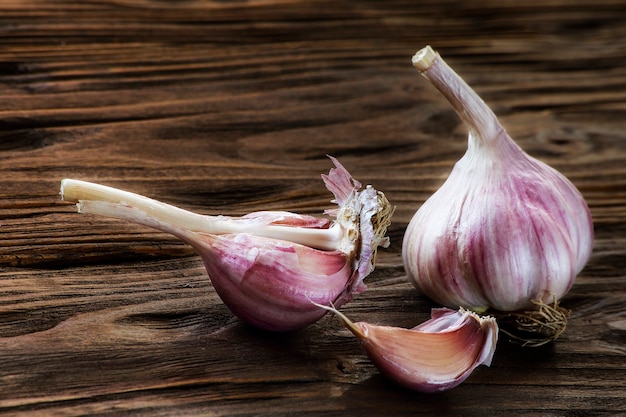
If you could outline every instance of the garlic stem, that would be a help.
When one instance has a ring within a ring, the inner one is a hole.
[[[494,113],[466,82],[451,68],[447,64],[431,46],[426,46],[417,52],[412,58],[412,63],[420,72],[427,79],[444,95],[462,120],[470,129],[470,133],[479,139],[489,142],[495,141],[503,131],[503,129]]]
[[[342,235],[341,226],[335,223],[329,228],[313,228],[293,227],[277,225],[257,224],[253,222],[239,222],[235,219],[223,216],[210,216],[197,214],[141,195],[102,185],[73,179],[64,179],[61,183],[61,198],[66,201],[74,202],[89,201],[99,201],[130,206],[163,223],[182,229],[211,234],[222,234],[247,233],[259,236],[284,240],[322,250],[339,250]],[[126,220],[121,211],[114,210],[110,205],[99,206],[98,212],[92,211],[92,205],[79,205],[79,211],[83,213],[93,213]]]

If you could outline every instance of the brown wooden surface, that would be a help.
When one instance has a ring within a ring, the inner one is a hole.
[[[159,1],[155,0],[61,1],[0,1],[0,414],[18,416],[104,415],[187,416],[196,415],[277,416],[286,415],[597,416],[626,414],[626,10],[623,0],[467,1]],[[412,214],[441,183],[466,147],[465,130],[447,103],[410,65],[410,56],[425,44],[432,44],[495,110],[512,136],[528,152],[559,169],[579,187],[591,207],[597,235],[592,259],[562,303],[573,311],[569,328],[555,344],[539,349],[522,349],[500,342],[491,368],[480,367],[463,385],[444,394],[426,395],[402,390],[377,372],[355,339],[331,316],[295,334],[273,334],[251,328],[232,316],[216,296],[199,259],[190,247],[169,236],[125,223],[78,214],[58,198],[59,181],[65,177],[96,181],[139,192],[201,213],[237,215],[272,208],[319,215],[331,199],[318,176],[332,167],[325,154],[337,156],[355,177],[384,191],[397,210],[390,233],[392,246],[380,252],[378,268],[367,281],[370,288],[342,310],[353,319],[410,328],[426,319],[433,304],[407,283],[400,257],[402,234]]]

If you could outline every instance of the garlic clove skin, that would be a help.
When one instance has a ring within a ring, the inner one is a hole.
[[[363,322],[353,323],[344,315],[333,308],[328,308],[340,317],[343,323],[361,342],[367,354],[379,371],[406,388],[420,392],[428,393],[444,391],[456,387],[468,378],[479,365],[490,366],[495,351],[498,338],[498,327],[493,317],[483,317],[462,308],[457,311],[446,308],[433,309],[429,320],[411,329],[374,325]]]
[[[61,194],[64,200],[78,201],[77,208],[80,213],[96,214],[134,222],[171,234],[193,246],[202,259],[216,292],[233,313],[245,321],[264,329],[275,331],[289,331],[304,327],[320,319],[327,311],[315,306],[310,301],[342,305],[366,288],[363,280],[374,268],[376,251],[379,246],[386,247],[389,243],[385,235],[393,210],[382,193],[369,186],[362,188],[336,159],[331,158],[336,166],[322,178],[340,206],[328,214],[336,217],[335,221],[280,211],[260,211],[237,218],[222,216],[203,216],[136,194],[97,184],[68,179],[62,181]]]
[[[527,154],[510,138],[493,113],[476,94],[429,46],[414,55],[413,63],[421,72],[449,101],[469,129],[467,152],[456,164],[447,180],[418,210],[408,225],[403,244],[403,259],[407,274],[418,289],[437,302],[449,307],[461,306],[480,312],[490,308],[507,312],[534,307],[535,302],[550,304],[561,299],[569,290],[590,256],[593,244],[593,226],[590,211],[582,195],[568,179],[554,169]]]

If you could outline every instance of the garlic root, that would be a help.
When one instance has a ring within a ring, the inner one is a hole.
[[[540,300],[532,301],[537,309],[526,310],[508,313],[494,313],[500,325],[501,332],[508,336],[509,341],[527,347],[540,347],[555,340],[565,331],[571,311],[560,306],[559,301],[555,300],[552,304],[547,304]]]

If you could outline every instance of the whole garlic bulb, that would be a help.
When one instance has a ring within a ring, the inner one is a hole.
[[[451,308],[463,307],[480,312],[491,309],[507,312],[534,307],[536,303],[555,303],[566,294],[591,254],[593,242],[593,226],[590,211],[581,194],[571,182],[553,168],[527,154],[511,139],[490,109],[470,87],[428,46],[413,56],[413,64],[448,100],[469,129],[468,148],[464,156],[457,162],[447,180],[418,210],[408,226],[403,243],[403,261],[408,276],[418,289],[435,301]]]

